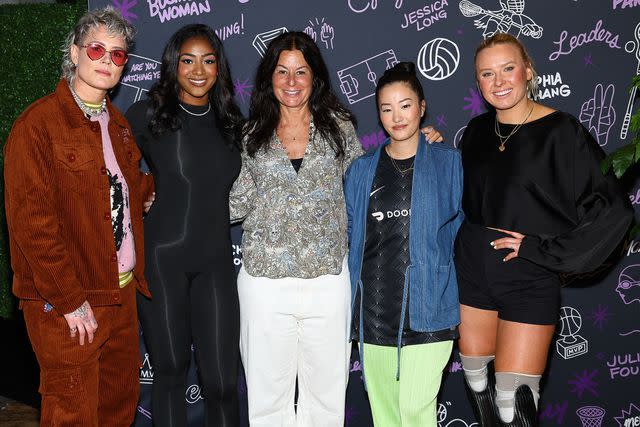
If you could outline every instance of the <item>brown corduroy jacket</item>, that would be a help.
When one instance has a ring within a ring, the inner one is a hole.
[[[39,299],[50,303],[59,314],[71,313],[86,300],[93,306],[120,304],[117,256],[111,218],[110,187],[103,154],[100,125],[86,118],[74,101],[66,80],[60,80],[54,93],[40,99],[27,108],[15,122],[4,149],[5,204],[9,235],[14,294],[21,299]],[[135,241],[136,263],[134,274],[140,292],[150,297],[144,276],[143,229],[143,203],[153,190],[153,178],[139,171],[140,153],[134,141],[130,127],[123,115],[108,101],[107,106],[110,115],[109,132],[116,158],[129,187],[131,221]]]

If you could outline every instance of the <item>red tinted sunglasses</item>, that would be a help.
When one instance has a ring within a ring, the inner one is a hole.
[[[114,49],[110,51],[106,50],[106,48],[100,44],[94,43],[84,45],[79,47],[86,48],[87,56],[93,61],[103,58],[106,53],[109,53],[111,61],[117,66],[122,66],[126,64],[128,60],[128,55],[126,51],[122,49]]]

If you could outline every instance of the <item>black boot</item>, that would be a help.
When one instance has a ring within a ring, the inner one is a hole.
[[[506,427],[539,427],[537,410],[531,389],[526,385],[521,385],[516,391],[515,396],[514,419],[509,423],[500,422],[499,426]]]
[[[495,406],[495,386],[489,381],[486,388],[480,392],[473,391],[465,380],[465,384],[468,398],[472,405],[473,412],[481,427],[494,427],[498,426],[498,419],[497,410]],[[488,377],[492,378],[493,376]]]

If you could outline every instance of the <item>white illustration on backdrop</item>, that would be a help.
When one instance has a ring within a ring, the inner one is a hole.
[[[609,133],[616,119],[616,112],[613,106],[613,99],[615,92],[615,88],[613,84],[609,84],[604,90],[603,84],[599,83],[594,88],[593,97],[583,103],[579,115],[579,119],[583,124],[596,139],[601,147],[608,143]]]
[[[621,139],[626,139],[633,111],[633,107],[637,89],[634,85],[630,91],[630,95],[628,101],[627,106],[623,120],[620,136]],[[640,22],[635,26],[634,35],[635,41],[630,41],[625,44],[625,50],[629,53],[634,52],[637,62],[636,75],[640,75]]]
[[[201,389],[199,385],[197,384],[190,384],[192,385],[188,386],[185,392],[185,398],[186,402],[190,404],[194,404],[200,400],[203,400],[204,398],[201,393]]]
[[[466,125],[462,127],[461,127],[455,134],[453,143],[455,148],[459,148],[459,144],[461,140],[465,130],[467,126]]]
[[[428,79],[437,81],[446,79],[452,75],[457,69],[460,62],[460,52],[458,46],[450,40],[445,38],[436,38],[424,44],[418,53],[417,62],[418,69],[422,75]]]
[[[262,58],[266,52],[267,47],[271,41],[280,35],[289,31],[286,27],[281,27],[279,28],[273,29],[256,35],[252,43],[253,47],[257,50]]]
[[[447,420],[448,413],[447,406],[452,406],[451,402],[447,401],[446,404],[440,403],[438,404],[437,413],[437,419],[438,427],[477,427],[478,423],[475,422],[469,423],[466,421],[459,418],[455,418],[450,420]]]
[[[145,353],[142,365],[139,371],[139,383],[148,385],[153,384],[153,369],[149,358],[149,354]]]
[[[524,14],[525,0],[499,0],[501,9],[493,11],[485,9],[478,5],[467,0],[462,0],[459,4],[459,8],[462,14],[466,17],[479,17],[473,21],[476,28],[483,29],[483,37],[486,38],[490,37],[497,33],[510,33],[517,37],[521,35],[527,36],[537,39],[541,38],[543,33],[543,28],[537,24],[528,16]]]
[[[338,71],[337,73],[340,83],[340,88],[342,92],[347,98],[350,104],[356,103],[374,95],[376,83],[378,79],[385,71],[398,63],[395,52],[391,49],[368,58]]]
[[[325,48],[333,50],[334,48],[333,42],[335,34],[334,27],[325,22],[324,16],[320,22],[316,17],[315,22],[311,20],[308,21],[310,25],[307,25],[303,31],[308,35],[320,46],[324,45]]]
[[[122,85],[129,89],[121,88],[119,91],[119,97],[128,92],[132,93],[130,95],[127,93],[130,102],[133,103],[141,99],[143,94],[149,90],[156,82],[160,77],[160,70],[161,62],[147,57],[130,53],[125,72],[121,80]]]
[[[605,412],[603,408],[596,406],[585,406],[578,409],[576,413],[581,421],[582,427],[601,427]]]
[[[580,313],[575,308],[568,306],[563,306],[560,310],[558,333],[560,337],[556,342],[556,352],[564,359],[570,359],[588,353],[588,341],[577,333],[581,330],[582,320]]]

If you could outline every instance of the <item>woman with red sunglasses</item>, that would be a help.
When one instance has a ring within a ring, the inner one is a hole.
[[[12,266],[14,272],[13,291],[20,300],[29,336],[40,367],[41,425],[130,425],[134,419],[139,389],[137,374],[139,362],[137,314],[135,301],[136,289],[149,297],[144,271],[142,223],[143,204],[152,194],[153,180],[139,171],[140,153],[133,140],[131,130],[123,115],[112,106],[106,94],[118,83],[127,59],[127,51],[135,31],[112,7],[85,13],[68,37],[64,49],[62,76],[54,93],[34,102],[15,122],[5,147],[5,191]]]

